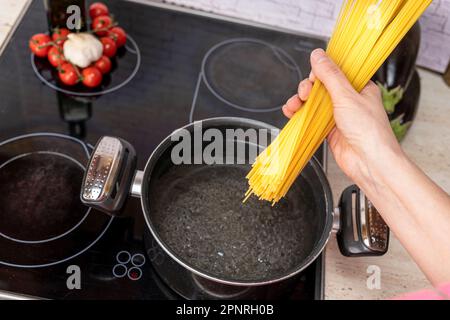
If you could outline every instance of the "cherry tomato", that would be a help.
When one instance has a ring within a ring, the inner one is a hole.
[[[111,61],[107,56],[103,55],[100,59],[95,62],[94,66],[98,69],[99,69],[102,74],[106,74],[110,72],[112,66]]]
[[[56,43],[61,46],[63,45],[68,34],[70,34],[70,32],[68,29],[64,28],[56,28],[52,35],[52,40]]]
[[[82,81],[85,86],[92,88],[96,87],[100,85],[103,77],[101,72],[98,68],[94,67],[88,67],[82,70],[82,76],[83,80]]]
[[[105,15],[109,15],[109,11],[107,6],[104,4],[100,2],[94,2],[89,8],[89,14],[92,20],[99,16]]]
[[[51,64],[55,67],[61,66],[64,62],[66,62],[62,49],[56,46],[52,46],[49,51],[48,54],[48,59]]]
[[[102,42],[103,46],[103,55],[104,55],[110,58],[114,57],[117,51],[117,47],[115,41],[108,37],[103,37],[99,39]]]
[[[109,30],[108,35],[111,38],[115,41],[118,48],[119,48],[125,45],[127,38],[126,32],[125,32],[123,28],[119,27],[114,27]]]
[[[112,27],[113,23],[113,22],[112,18],[106,15],[102,15],[95,18],[92,23],[92,28],[93,30],[100,29],[104,29]],[[98,31],[95,33],[99,36],[106,36],[108,32],[107,30],[101,30],[103,31]]]
[[[80,79],[76,69],[72,64],[68,63],[63,63],[59,68],[59,77],[62,82],[67,85],[72,86],[78,83]]]
[[[42,58],[47,56],[51,46],[48,44],[51,40],[51,39],[48,35],[41,33],[39,34],[33,35],[31,39],[29,41],[29,47],[33,53],[37,56]]]

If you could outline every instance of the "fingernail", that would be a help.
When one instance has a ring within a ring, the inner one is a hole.
[[[314,50],[311,55],[312,59],[316,62],[319,63],[327,59],[327,56],[324,50],[320,48]]]

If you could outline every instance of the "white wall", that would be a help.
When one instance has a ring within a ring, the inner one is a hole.
[[[184,5],[190,7],[203,10],[270,24],[304,32],[320,35],[329,35],[332,31],[336,18],[337,18],[342,0],[166,0],[166,2]]]
[[[450,0],[434,0],[428,9],[422,17],[421,22],[423,30],[423,34],[420,54],[418,64],[424,66],[428,67],[434,70],[441,72],[445,71],[450,59]]]
[[[282,27],[323,36],[330,36],[343,0],[164,0],[168,2],[203,10],[251,20]],[[424,33],[422,45],[418,64],[440,72],[444,72],[450,59],[450,0],[435,0],[421,19]]]

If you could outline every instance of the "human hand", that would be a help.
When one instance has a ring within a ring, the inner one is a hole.
[[[325,86],[332,99],[336,126],[328,137],[329,145],[339,166],[365,193],[394,233],[434,285],[450,282],[450,239],[448,235],[450,231],[450,196],[424,174],[403,152],[393,133],[381,100],[381,94],[377,86],[371,82],[360,93],[356,92],[346,77],[333,61],[321,49],[314,51],[311,57],[312,72],[309,78],[301,82],[297,94],[289,100],[283,108],[284,115],[291,118],[309,97],[314,82],[320,80]]]
[[[298,94],[289,99],[283,109],[283,113],[290,118],[297,112],[308,98],[314,83],[318,79],[324,84],[332,99],[336,126],[328,137],[328,142],[337,163],[347,176],[357,183],[373,179],[373,171],[387,165],[387,161],[392,154],[402,154],[401,149],[391,129],[386,112],[383,107],[380,90],[372,81],[359,94],[354,88],[339,68],[326,54],[321,48],[313,51],[311,58],[312,71],[310,77],[301,82],[298,89]]]

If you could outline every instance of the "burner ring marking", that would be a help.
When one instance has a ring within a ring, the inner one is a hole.
[[[39,240],[25,240],[16,238],[9,236],[4,233],[0,231],[0,236],[12,241],[25,244],[40,244],[50,242],[64,237],[72,232],[80,226],[86,219],[91,212],[91,208],[89,206],[86,212],[80,220],[72,227],[70,229],[59,235],[45,239]],[[67,155],[58,152],[46,151],[36,151],[38,152],[33,152],[21,154],[10,159],[9,159],[0,165],[0,170],[9,164],[19,159],[36,154],[48,154],[61,157],[71,161],[74,163],[84,171],[85,171],[85,167],[79,162],[75,159]]]
[[[109,228],[114,219],[115,218],[111,216],[106,225],[98,236],[89,244],[86,247],[72,255],[54,262],[39,264],[19,264],[7,262],[0,260],[0,265],[27,269],[36,268],[42,268],[54,266],[71,260],[81,255],[87,251],[92,247],[102,238]],[[76,138],[62,134],[54,133],[43,132],[41,133],[36,133],[26,134],[14,137],[6,140],[2,142],[0,142],[0,146],[23,139],[37,137],[44,137],[59,138],[68,140],[77,143],[82,147],[86,154],[89,159],[90,155],[89,149],[95,148],[90,144],[84,142]]]
[[[257,44],[262,45],[271,49],[275,56],[286,66],[297,73],[299,82],[302,78],[302,73],[299,67],[295,61],[286,51],[281,48],[261,40],[250,38],[236,38],[221,42],[212,47],[205,55],[202,62],[201,71],[201,78],[210,92],[218,99],[224,103],[232,107],[242,111],[260,113],[271,112],[278,111],[282,105],[273,107],[261,109],[245,107],[232,102],[225,98],[215,90],[209,81],[205,71],[206,70],[206,66],[210,57],[213,53],[215,51],[221,47],[232,44],[243,42],[253,43]]]

